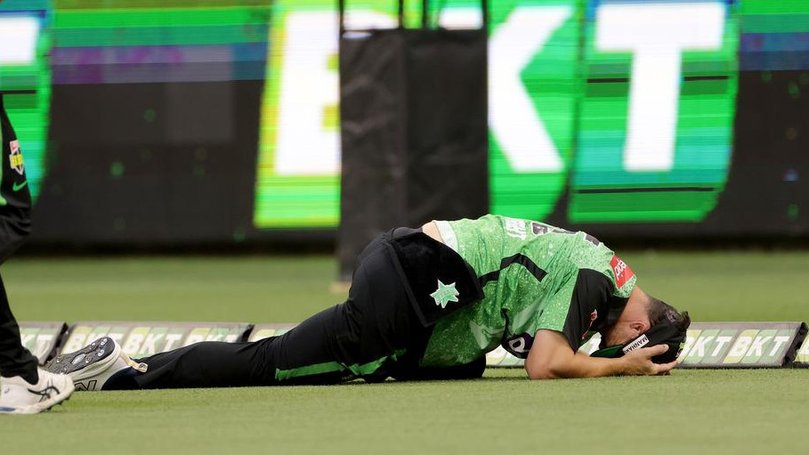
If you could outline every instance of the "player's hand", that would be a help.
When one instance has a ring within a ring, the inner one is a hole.
[[[627,354],[624,358],[626,370],[625,374],[632,375],[663,375],[668,374],[676,365],[676,360],[672,362],[664,364],[653,363],[652,358],[667,352],[670,347],[666,344],[661,344],[650,347],[638,349]]]

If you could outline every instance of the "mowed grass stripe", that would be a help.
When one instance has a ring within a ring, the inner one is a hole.
[[[110,259],[36,259],[14,258],[0,269],[17,316],[22,320],[64,319],[70,321],[82,319],[158,319],[189,320],[188,304],[194,306],[194,319],[264,322],[297,322],[318,310],[340,302],[345,295],[329,293],[329,288],[337,273],[336,262],[328,256],[228,258],[187,257],[183,258],[161,257]],[[809,252],[723,252],[691,253],[618,251],[639,277],[639,286],[676,306],[690,310],[695,320],[710,321],[745,320],[809,320],[809,280],[804,276],[809,268]]]
[[[517,452],[574,453],[797,453],[809,444],[809,370],[676,371],[669,377],[600,379],[541,382],[528,381],[521,370],[488,370],[484,379],[478,381],[368,384],[356,383],[338,386],[82,393],[47,415],[0,419],[0,454],[75,452],[88,453],[232,453],[240,450],[261,453],[493,453]],[[230,258],[172,257],[108,259],[13,259],[0,269],[15,311],[20,320],[88,319],[205,320],[265,322],[297,321],[344,298],[328,291],[337,269],[332,258],[323,256]],[[809,267],[808,253],[723,252],[719,253],[621,252],[640,278],[640,285],[677,306],[689,309],[697,320],[809,320],[809,282],[804,276]]]
[[[670,377],[621,378],[536,382],[526,380],[521,370],[497,370],[476,381],[368,384],[355,383],[339,386],[82,393],[47,415],[19,419],[5,418],[0,426],[0,445],[5,453],[47,453],[74,446],[84,453],[229,453],[245,450],[261,453],[498,453],[507,452],[582,453],[633,453],[642,449],[642,453],[794,453],[809,442],[809,435],[798,430],[805,424],[809,398],[805,390],[809,371],[783,370],[719,371],[677,371]],[[49,435],[43,438],[30,438],[37,434]]]

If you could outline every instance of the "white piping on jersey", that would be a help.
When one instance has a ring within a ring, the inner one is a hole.
[[[458,243],[456,235],[454,231],[448,221],[434,221],[439,232],[442,238],[443,243],[448,246],[456,252],[458,252]]]

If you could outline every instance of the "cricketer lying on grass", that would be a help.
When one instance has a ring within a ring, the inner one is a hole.
[[[525,368],[531,379],[625,375],[666,374],[674,367],[691,318],[641,290],[632,269],[600,241],[584,232],[572,232],[534,221],[488,215],[476,220],[432,221],[419,229],[396,228],[375,238],[359,256],[347,301],[314,315],[283,335],[246,343],[203,342],[136,360],[130,359],[113,339],[104,337],[75,352],[57,357],[48,364],[49,371],[68,373],[81,389],[92,390],[336,383],[357,378],[376,383],[390,377],[401,380],[473,378],[481,376],[485,367],[485,354],[501,345],[517,357],[526,359]],[[602,349],[590,356],[576,351],[595,332],[602,333]]]

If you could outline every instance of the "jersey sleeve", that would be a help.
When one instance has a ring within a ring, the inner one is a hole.
[[[565,336],[574,351],[578,350],[584,341],[589,329],[595,325],[597,320],[607,316],[607,303],[613,291],[613,287],[609,278],[599,272],[588,269],[580,269],[577,274],[569,279],[564,286],[550,298],[544,310],[539,317],[537,330],[545,329],[560,332]]]
[[[613,277],[613,282],[615,285],[615,297],[621,297],[628,298],[634,288],[636,281],[636,276],[630,267],[617,255],[613,254],[610,260],[610,271]]]

